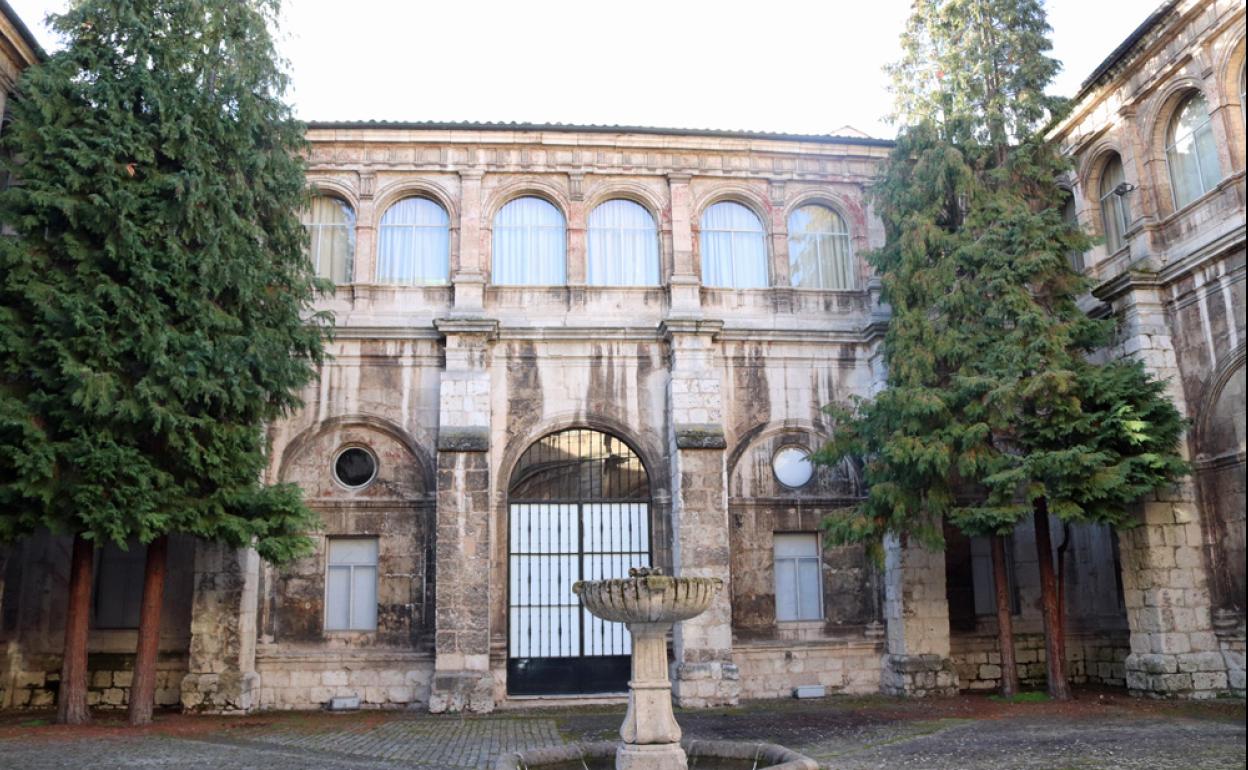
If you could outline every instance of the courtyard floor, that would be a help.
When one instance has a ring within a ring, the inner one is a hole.
[[[1147,770],[1240,770],[1245,767],[1245,708],[1243,700],[1190,703],[1140,701],[1118,693],[1082,691],[1074,703],[1029,702],[1006,703],[980,695],[937,701],[904,701],[879,697],[838,697],[807,701],[758,701],[737,708],[677,713],[688,738],[777,742],[805,753],[832,770],[903,768],[918,770],[1097,770],[1116,768]],[[122,715],[99,714],[91,726],[71,729],[50,724],[52,714],[27,712],[0,715],[0,767],[30,770],[49,768],[189,768],[287,770],[299,769],[489,768],[500,753],[565,742],[614,739],[624,710],[616,705],[557,709],[503,710],[487,716],[432,715],[416,712],[360,712],[352,714],[280,712],[238,717],[160,715],[153,726],[134,731],[124,726]]]

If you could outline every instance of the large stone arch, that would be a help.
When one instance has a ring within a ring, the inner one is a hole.
[[[572,580],[624,577],[627,566],[652,564],[667,535],[656,523],[665,517],[654,504],[655,458],[646,459],[631,432],[609,420],[553,420],[510,442],[494,485],[503,501],[496,509],[495,574],[500,590],[492,591],[494,617],[502,622],[492,624],[493,637],[506,643],[507,691],[513,695],[564,694],[622,691],[628,676],[627,643],[620,629],[584,615],[570,589]]]
[[[1205,529],[1215,609],[1242,614],[1245,608],[1245,481],[1246,443],[1245,439],[1246,357],[1245,344],[1241,345],[1223,362],[1206,388],[1201,401],[1192,438],[1193,468],[1203,515],[1202,522]]]
[[[278,471],[279,481],[299,484],[311,500],[348,498],[353,499],[387,497],[415,502],[431,500],[435,488],[433,464],[427,452],[403,428],[384,418],[363,414],[340,415],[323,421],[299,433],[284,449]],[[379,461],[376,481],[356,492],[345,490],[332,479],[330,462],[339,449],[349,446],[365,446],[376,455]]]
[[[772,462],[778,452],[793,447],[814,453],[828,439],[821,427],[806,421],[788,420],[758,424],[741,434],[727,457],[733,628],[742,638],[793,639],[849,634],[857,636],[863,627],[879,619],[878,576],[862,547],[833,545],[819,535],[822,519],[834,509],[854,504],[862,493],[861,474],[856,464],[848,461],[836,467],[815,466],[810,481],[798,489],[784,486],[773,471]],[[788,624],[777,619],[774,539],[778,533],[801,533],[819,540],[822,619]]]

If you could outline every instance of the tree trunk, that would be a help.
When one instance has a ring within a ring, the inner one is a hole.
[[[1060,546],[1056,549],[1057,557],[1057,568],[1058,620],[1061,638],[1064,647],[1066,629],[1067,625],[1065,588],[1066,584],[1066,555],[1070,545],[1070,524],[1063,522],[1063,540]]]
[[[1063,624],[1060,619],[1058,589],[1053,563],[1053,554],[1046,499],[1042,497],[1036,500],[1033,507],[1033,518],[1041,587],[1041,603],[1045,635],[1047,671],[1047,690],[1050,697],[1057,700],[1071,700],[1071,693],[1066,675],[1065,646]]]
[[[74,537],[71,562],[62,667],[58,699],[57,722],[61,724],[81,725],[89,722],[90,716],[86,701],[87,687],[87,648],[90,599],[94,553],[94,545],[79,534]]]
[[[131,726],[151,724],[153,712],[160,623],[166,568],[168,539],[165,534],[150,542],[147,549],[137,648],[129,699],[128,717]]]
[[[1014,697],[1020,690],[1016,661],[1010,596],[1006,565],[1005,538],[1000,535],[994,535],[990,538],[998,625],[998,634],[1001,662],[1001,693],[1003,697]]]

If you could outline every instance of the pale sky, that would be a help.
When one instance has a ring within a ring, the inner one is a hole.
[[[393,120],[563,122],[773,131],[789,133],[833,133],[846,124],[877,137],[892,137],[896,131],[883,120],[892,103],[882,66],[900,57],[899,39],[909,7],[909,0],[768,0],[751,5],[737,0],[440,0],[436,2],[401,0],[284,0],[281,48],[293,77],[291,97],[299,117],[306,120]],[[1054,56],[1065,64],[1052,92],[1070,96],[1093,69],[1160,4],[1161,0],[1048,0]],[[49,51],[57,44],[41,21],[47,12],[65,9],[68,0],[8,0]]]

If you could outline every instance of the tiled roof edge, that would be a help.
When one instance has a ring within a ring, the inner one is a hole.
[[[713,129],[691,129],[617,125],[508,122],[450,122],[420,121],[414,122],[370,120],[366,121],[307,121],[306,125],[310,130],[364,129],[420,130],[531,131],[695,136],[838,144],[853,144],[878,147],[893,147],[893,140],[866,137],[778,133]]]
[[[23,20],[6,0],[0,0],[0,12],[10,20],[23,40],[35,53],[37,58],[41,61],[47,60],[47,54]]]
[[[1172,12],[1179,3],[1179,0],[1166,0],[1155,10],[1116,48],[1093,71],[1083,82],[1074,100],[1077,102],[1081,100],[1100,83],[1101,79],[1129,54],[1132,50],[1152,29]]]

